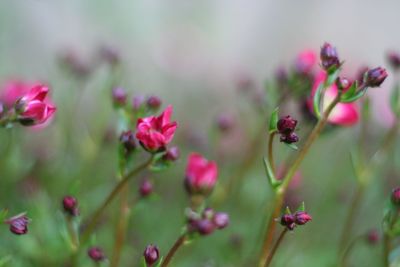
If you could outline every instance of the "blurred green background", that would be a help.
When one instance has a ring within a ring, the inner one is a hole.
[[[55,118],[46,129],[17,128],[0,131],[0,199],[3,207],[9,209],[12,214],[27,211],[32,221],[29,234],[24,236],[11,235],[4,224],[0,248],[0,257],[12,257],[4,266],[20,267],[41,266],[62,266],[71,253],[65,238],[65,225],[60,202],[65,194],[74,194],[79,200],[82,220],[91,214],[112,188],[117,167],[117,114],[113,111],[110,96],[110,65],[98,64],[89,77],[77,77],[60,68],[59,59],[67,51],[73,51],[84,64],[95,65],[100,47],[109,46],[117,50],[121,59],[121,69],[116,83],[134,95],[156,94],[162,98],[164,105],[172,103],[179,126],[174,142],[183,150],[181,160],[168,171],[158,174],[145,173],[154,177],[157,197],[140,203],[132,210],[121,266],[138,266],[141,254],[148,243],[159,245],[161,255],[165,254],[181,231],[184,210],[188,202],[183,183],[186,156],[191,151],[199,151],[209,158],[219,160],[221,187],[236,174],[238,165],[251,155],[246,149],[274,106],[264,104],[266,112],[254,107],[259,91],[269,104],[275,100],[263,91],[264,83],[279,65],[290,65],[297,53],[306,48],[318,50],[324,41],[332,42],[346,62],[345,71],[354,74],[362,65],[385,66],[384,55],[388,49],[400,49],[397,21],[399,1],[304,1],[220,0],[186,1],[76,0],[64,1],[34,0],[1,0],[0,8],[0,79],[19,78],[50,83],[53,98],[58,108]],[[355,127],[327,131],[312,149],[301,168],[302,182],[295,195],[306,202],[308,211],[313,215],[313,222],[289,235],[274,261],[274,266],[333,266],[345,215],[356,184],[349,159],[349,151],[357,141],[359,128]],[[254,161],[237,193],[226,201],[218,202],[223,190],[218,188],[209,202],[231,215],[231,224],[227,229],[198,240],[178,253],[171,266],[253,266],[261,243],[260,237],[265,225],[266,204],[272,195],[264,174],[261,158],[266,152],[266,135],[256,152]],[[368,188],[356,221],[354,235],[362,234],[372,228],[379,228],[388,191],[399,182],[398,167],[400,163],[397,148],[383,164],[376,178]],[[382,88],[371,90],[374,119],[370,123],[368,148],[371,152],[377,147],[391,119],[387,103],[393,80],[390,76]],[[351,256],[352,266],[381,266],[381,247],[359,244]],[[112,251],[116,209],[110,208],[93,242],[104,248],[106,255]],[[234,115],[236,128],[221,143],[215,127],[215,117],[223,111]],[[237,88],[242,79],[251,79],[256,91],[255,96],[245,97],[239,94]],[[277,144],[278,160],[283,160],[292,151]],[[143,176],[130,184],[131,198],[135,198],[139,182]],[[79,266],[92,266],[90,260],[82,252]],[[307,132],[305,127],[299,131],[300,138]]]

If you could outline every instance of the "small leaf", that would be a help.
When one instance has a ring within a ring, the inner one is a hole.
[[[358,82],[356,81],[354,81],[348,90],[342,94],[341,98],[341,102],[344,102],[344,100],[348,99],[354,96],[358,87]]]
[[[287,207],[286,205],[285,214],[289,214],[289,215],[293,213],[291,211],[288,205]]]
[[[6,218],[8,214],[8,209],[2,209],[0,212],[0,222],[3,222]]]
[[[269,132],[270,134],[278,131],[277,128],[277,124],[279,119],[278,114],[279,108],[277,107],[271,114],[269,124]]]
[[[305,202],[303,201],[301,205],[297,208],[297,211],[300,212],[300,211],[303,212],[305,211]]]
[[[285,143],[287,146],[294,150],[298,150],[298,148],[296,144],[292,143],[288,144],[290,143]]]
[[[277,180],[270,164],[268,160],[264,157],[263,160],[264,165],[268,180],[269,181],[272,188],[276,189],[281,183],[281,181]]]
[[[321,114],[320,107],[322,92],[324,88],[324,83],[320,83],[314,95],[313,100],[313,107],[315,115],[318,119],[321,118]]]
[[[163,152],[155,155],[154,156],[152,164],[149,166],[149,170],[153,171],[154,172],[159,172],[168,169],[171,165],[171,161],[165,160],[164,161],[163,157],[165,153]]]
[[[341,102],[346,103],[354,102],[355,101],[362,97],[366,92],[367,91],[367,87],[365,87],[363,88],[357,92],[352,96],[345,98],[341,97]]]
[[[325,87],[328,87],[332,85],[336,80],[339,75],[340,71],[340,68],[336,68],[336,65],[332,71],[328,71],[328,76],[326,80]]]
[[[156,263],[155,267],[160,267],[162,263],[163,259],[163,257],[161,257],[158,262],[159,263]]]
[[[398,83],[393,89],[391,94],[390,101],[391,109],[394,115],[398,118],[400,117],[400,86]]]

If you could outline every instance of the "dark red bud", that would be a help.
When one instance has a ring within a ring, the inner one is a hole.
[[[399,187],[397,188],[396,188],[392,191],[391,200],[393,204],[400,207],[400,187]]]
[[[391,67],[395,70],[399,69],[400,67],[400,53],[393,51],[392,51],[387,54],[387,60]]]
[[[103,251],[100,247],[92,247],[88,249],[88,255],[94,262],[98,262],[102,261],[106,258]]]
[[[297,120],[294,119],[289,115],[286,116],[278,120],[277,127],[279,133],[282,134],[289,134],[295,131],[297,124]]]
[[[218,229],[222,229],[228,226],[229,224],[229,215],[227,213],[219,212],[214,215],[213,221],[215,225]]]
[[[281,135],[280,140],[282,142],[289,144],[295,143],[299,141],[299,139],[296,133],[292,132],[292,133],[285,135]]]
[[[71,216],[75,216],[79,215],[78,203],[77,199],[71,196],[65,196],[62,202],[64,210],[67,214]]]
[[[376,245],[379,241],[380,239],[380,235],[378,230],[376,229],[370,229],[372,230],[368,231],[367,236],[367,242],[372,245]]]
[[[135,136],[132,132],[133,131],[128,130],[121,133],[119,140],[120,142],[123,146],[125,150],[125,153],[128,154],[132,152],[136,147],[137,146]]]
[[[212,233],[215,229],[215,227],[214,223],[207,219],[201,219],[197,221],[196,222],[196,228],[198,232],[202,235],[208,235]]]
[[[147,179],[143,181],[139,188],[139,193],[142,197],[146,197],[153,193],[153,185],[150,180]]]
[[[17,235],[23,235],[27,233],[28,231],[29,218],[24,214],[20,214],[20,215],[15,216],[5,221],[5,223],[10,225],[10,228],[9,228],[11,232]]]
[[[145,249],[143,255],[148,267],[152,266],[159,258],[159,251],[157,247],[158,246],[152,245],[148,245]]]
[[[312,218],[308,213],[303,211],[298,211],[300,212],[296,212],[294,216],[295,216],[295,223],[298,225],[303,225],[312,220]]]
[[[327,70],[327,71],[332,69],[333,68],[339,68],[340,64],[340,62],[337,51],[336,50],[331,44],[327,43],[325,43],[322,47],[320,52],[321,64],[324,69]]]
[[[126,104],[127,95],[126,92],[123,88],[117,87],[112,90],[112,98],[114,105],[118,106],[122,106]]]
[[[161,105],[162,103],[160,98],[156,96],[150,96],[147,100],[147,105],[150,109],[154,109],[154,110],[158,109]]]
[[[364,76],[364,82],[365,86],[372,87],[379,87],[384,81],[387,77],[388,76],[387,72],[384,68],[378,67],[367,71],[365,75]]]
[[[168,149],[167,150],[164,156],[163,155],[164,160],[173,161],[175,161],[179,159],[180,155],[180,151],[178,147],[176,146],[175,146]]]

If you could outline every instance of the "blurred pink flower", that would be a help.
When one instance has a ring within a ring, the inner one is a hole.
[[[189,194],[202,194],[206,195],[210,193],[213,189],[217,181],[218,171],[217,165],[214,161],[210,161],[205,158],[197,153],[191,153],[188,159],[188,163],[186,169],[185,185],[187,190]]]
[[[56,107],[45,100],[47,95],[49,91],[48,87],[41,85],[37,85],[32,88],[24,95],[17,101],[16,107],[18,114],[18,119],[21,124],[28,126],[41,124],[46,122],[53,115],[56,110]]]
[[[34,85],[34,84],[29,83],[19,80],[9,80],[4,83],[0,90],[1,91],[0,96],[0,100],[5,104],[7,108],[11,108],[18,99],[19,99],[31,89]]]
[[[165,149],[165,146],[172,141],[175,132],[177,127],[177,123],[170,121],[173,109],[170,104],[165,110],[159,117],[151,116],[144,118],[139,118],[137,122],[137,130],[136,137],[140,142],[143,147],[147,150],[153,152],[157,151],[161,149]]]
[[[344,126],[351,126],[357,123],[359,119],[358,109],[356,103],[338,103],[332,111],[328,119],[328,122],[334,124]],[[309,109],[313,112],[312,99],[318,87],[321,83],[325,82],[327,76],[325,72],[321,71],[315,76],[310,98],[308,104]],[[336,84],[332,84],[329,88],[326,89],[325,94],[323,106],[324,111],[334,99],[337,95],[338,91]]]
[[[295,68],[297,72],[302,73],[306,73],[304,74],[311,72],[313,68],[316,64],[317,57],[316,53],[312,50],[308,50],[308,49],[299,53],[295,61]]]

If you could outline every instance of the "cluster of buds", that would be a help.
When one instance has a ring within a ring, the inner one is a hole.
[[[189,233],[198,233],[201,235],[208,235],[212,233],[217,229],[223,229],[229,225],[229,214],[221,212],[216,212],[211,208],[205,208],[201,214],[196,213],[191,210],[188,213],[187,218],[187,225]]]
[[[299,138],[295,132],[297,124],[297,120],[294,119],[289,115],[278,120],[277,124],[277,128],[278,132],[281,136],[280,137],[280,141],[289,144],[293,143],[298,142]]]
[[[103,261],[107,258],[106,257],[103,251],[100,247],[95,246],[88,249],[87,253],[90,259],[95,262],[98,263]]]
[[[22,213],[22,214],[17,215],[6,220],[5,223],[8,224],[9,224],[9,228],[11,232],[17,235],[23,235],[27,233],[28,231],[28,225],[30,221],[30,220],[26,215],[26,213]]]
[[[76,198],[71,196],[65,196],[63,199],[62,203],[64,211],[67,215],[74,217],[79,215],[78,202]]]
[[[312,220],[312,218],[307,212],[303,211],[297,211],[296,213],[292,214],[289,212],[281,216],[280,221],[281,225],[285,226],[287,229],[293,231],[296,226],[300,225],[304,225],[310,221]]]
[[[158,261],[159,257],[159,250],[157,246],[150,244],[145,249],[143,253],[143,256],[147,267],[151,267]]]

